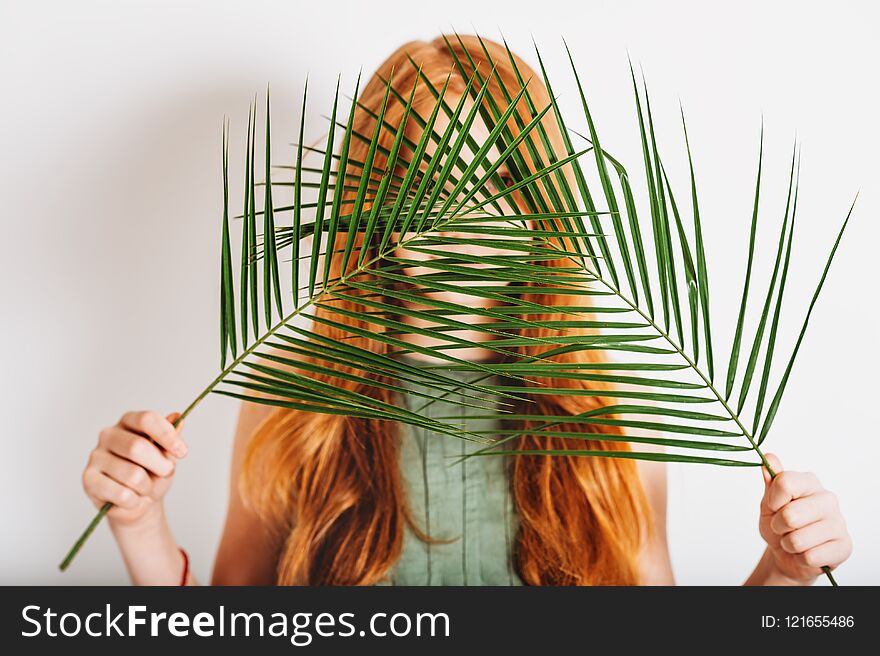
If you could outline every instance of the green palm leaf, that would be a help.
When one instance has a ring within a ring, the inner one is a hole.
[[[717,386],[710,316],[708,268],[691,146],[682,114],[690,203],[678,204],[672,179],[661,159],[646,84],[631,71],[648,206],[643,210],[628,169],[604,149],[572,52],[566,46],[587,135],[580,135],[556,102],[540,51],[536,53],[550,101],[543,104],[507,49],[517,84],[505,82],[484,43],[481,64],[448,43],[464,88],[457,99],[450,91],[451,74],[438,89],[412,59],[414,86],[396,89],[392,75],[385,79],[379,108],[358,102],[359,76],[346,123],[339,122],[338,80],[324,149],[304,145],[307,86],[304,90],[299,134],[291,180],[272,179],[268,91],[266,101],[264,207],[256,210],[256,103],[251,107],[246,135],[243,215],[229,216],[227,127],[223,131],[223,214],[221,236],[221,371],[183,412],[178,424],[211,392],[276,407],[401,422],[481,444],[469,457],[501,454],[610,457],[732,466],[769,466],[760,448],[775,418],[809,319],[853,208],[838,234],[783,375],[771,391],[771,371],[789,266],[797,198],[796,161],[792,159],[788,199],[781,223],[773,269],[754,332],[748,323],[763,163],[763,129],[751,219],[746,274],[723,388]],[[421,410],[440,399],[491,412],[484,395],[496,397],[502,418],[523,425],[489,435],[463,430],[456,417],[427,417]],[[631,449],[510,449],[508,444],[525,433],[630,445]],[[549,416],[537,399],[548,396],[593,398],[589,411]],[[234,261],[230,220],[242,220],[240,258]],[[104,507],[62,563],[64,570],[110,505]],[[565,355],[605,351],[609,361],[566,361]],[[414,100],[421,85],[433,100],[429,112],[419,111]],[[497,357],[482,363],[464,354],[479,346]],[[275,203],[273,190],[292,190],[293,204]],[[598,179],[605,208],[599,206],[587,180]],[[479,122],[486,128],[483,139],[473,136]],[[466,382],[456,374],[464,370],[477,374]],[[410,355],[430,356],[424,364],[413,363]],[[465,301],[443,299],[443,294],[461,294]],[[705,451],[724,451],[724,458],[706,456]],[[555,146],[551,126],[562,136]],[[754,408],[746,403],[754,386]],[[418,140],[406,131],[418,127]]]

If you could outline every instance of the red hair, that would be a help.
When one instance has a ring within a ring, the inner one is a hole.
[[[410,515],[398,466],[399,425],[385,421],[277,408],[257,427],[248,445],[240,484],[243,498],[279,535],[283,543],[277,570],[278,584],[315,585],[370,585],[379,582],[400,556],[406,523],[427,540]],[[577,456],[510,455],[510,477],[519,526],[515,544],[515,564],[523,583],[534,585],[632,585],[640,583],[639,550],[654,527],[645,493],[633,459]],[[487,76],[492,63],[501,81],[513,96],[521,86],[505,47],[485,39],[463,36],[404,44],[382,64],[361,93],[359,104],[378,115],[388,79],[405,99],[419,76],[406,57],[410,55],[436,89],[441,89],[451,71],[448,94],[462,93],[475,65],[490,94],[498,105],[507,107],[498,79]],[[630,450],[626,442],[529,434],[522,422],[514,426],[525,433],[514,440],[514,450],[554,449]],[[572,416],[601,406],[596,396],[535,394],[530,397],[530,415]],[[371,324],[334,311],[337,307],[354,313],[366,309],[350,298],[323,301],[314,312],[339,324],[375,330]],[[333,340],[343,340],[373,352],[388,353],[386,344],[348,332],[345,328],[316,321],[311,330]],[[398,401],[392,391],[369,383],[301,371],[305,374],[390,404]],[[513,56],[520,74],[529,81],[529,94],[539,110],[550,103],[548,91],[525,62]],[[584,296],[543,293],[539,284],[522,298],[549,306],[573,304]],[[601,350],[580,350],[551,356],[562,363],[603,362]],[[565,423],[555,429],[618,435],[622,434],[617,426]],[[550,112],[541,120],[556,152],[565,152],[557,123]],[[425,117],[435,101],[425,84],[419,84],[413,108]],[[376,119],[360,107],[354,116],[354,131],[371,135]],[[404,105],[390,97],[384,118],[395,129],[403,119]],[[364,162],[367,145],[352,138],[350,158]],[[519,348],[523,356],[533,356],[549,349],[545,346]],[[331,278],[342,274],[340,257],[331,258]],[[529,330],[530,335],[552,340],[552,329]],[[536,321],[561,320],[560,314],[529,315]],[[599,384],[565,379],[571,387],[594,388]],[[381,145],[388,150],[395,135],[384,129]],[[387,164],[379,151],[374,165],[380,173]],[[560,380],[535,379],[536,384],[561,385]],[[347,174],[359,178],[360,170],[351,166]],[[362,374],[335,364],[339,372]],[[347,235],[338,235],[337,254]],[[524,106],[521,114],[527,122],[532,116]],[[451,47],[465,71],[458,71]]]

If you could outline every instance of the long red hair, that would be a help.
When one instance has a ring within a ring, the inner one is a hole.
[[[283,544],[277,568],[277,583],[284,585],[370,585],[379,582],[399,557],[407,524],[426,540],[409,511],[398,466],[399,425],[385,421],[277,408],[257,427],[248,445],[240,483],[243,498],[278,535]],[[515,564],[523,583],[534,585],[634,585],[640,582],[638,554],[654,527],[635,461],[627,458],[568,456],[516,455],[509,458],[509,477],[520,525],[515,543]],[[507,106],[500,83],[514,96],[521,84],[504,46],[468,35],[405,43],[382,64],[361,93],[353,130],[370,135],[389,79],[404,99],[417,82],[418,73],[408,60],[410,56],[436,90],[442,88],[451,72],[447,94],[463,93],[475,66],[488,86],[487,94],[502,108]],[[350,298],[326,300],[315,310],[316,316],[331,319],[336,325],[315,321],[312,330],[331,340],[343,340],[374,352],[387,353],[387,345],[350,333],[343,326],[375,327],[335,312],[336,307],[355,312],[365,309]],[[630,450],[626,442],[527,434],[528,425],[518,425],[525,432],[514,440],[514,450],[555,449]],[[602,403],[594,396],[532,394],[529,414],[570,417],[599,407]],[[390,404],[397,402],[392,391],[364,382],[311,373],[314,377]],[[529,80],[528,93],[539,111],[551,102],[546,88],[526,63],[513,55],[521,76]],[[585,296],[543,293],[537,284],[534,291],[522,297],[551,307],[582,303]],[[552,356],[558,362],[597,363],[603,360],[600,350],[580,350]],[[413,109],[427,117],[435,100],[424,83],[418,84]],[[542,121],[556,152],[565,152],[558,125],[550,111]],[[403,119],[404,104],[391,96],[383,119],[395,129]],[[619,427],[588,424],[564,424],[556,429],[621,434]],[[364,162],[368,145],[353,138],[349,157]],[[388,128],[379,141],[387,153],[395,136]],[[520,348],[523,356],[534,356],[548,350],[546,346]],[[331,279],[342,274],[339,256],[331,257]],[[538,322],[563,319],[563,314],[529,315]],[[553,340],[553,330],[543,327],[528,334]],[[567,379],[565,385],[587,388],[599,384]],[[374,165],[380,173],[387,163],[380,151]],[[560,381],[535,378],[536,384],[560,385]],[[359,178],[361,170],[350,164],[347,174]],[[523,98],[521,115],[528,121],[531,117]],[[337,254],[347,236],[339,234]],[[338,365],[340,372],[357,373]]]

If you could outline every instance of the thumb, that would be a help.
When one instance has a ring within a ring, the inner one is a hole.
[[[765,453],[765,459],[776,475],[783,471],[783,467],[779,458],[774,453]],[[772,478],[766,466],[762,466],[761,468],[765,484],[767,487],[772,482]]]
[[[173,424],[180,418],[181,414],[180,412],[174,412],[167,415],[166,419]],[[183,421],[179,425],[175,425],[178,432],[181,432],[183,427]]]

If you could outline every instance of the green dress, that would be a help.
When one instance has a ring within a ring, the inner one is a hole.
[[[404,425],[402,429],[400,459],[402,480],[414,521],[432,538],[451,541],[426,543],[406,525],[402,556],[379,585],[522,585],[512,559],[517,520],[509,484],[506,456],[475,457],[456,463],[458,457],[486,446],[419,427]],[[500,422],[491,410],[462,406],[442,400],[429,400],[407,395],[406,407],[426,417],[443,417],[445,422],[457,424],[470,431],[488,431],[485,435],[494,437]],[[478,372],[453,372],[443,374],[471,381],[485,375]],[[492,407],[498,402],[493,396],[482,395],[485,400],[482,405]],[[418,388],[424,393],[436,397],[436,391],[429,388]]]

